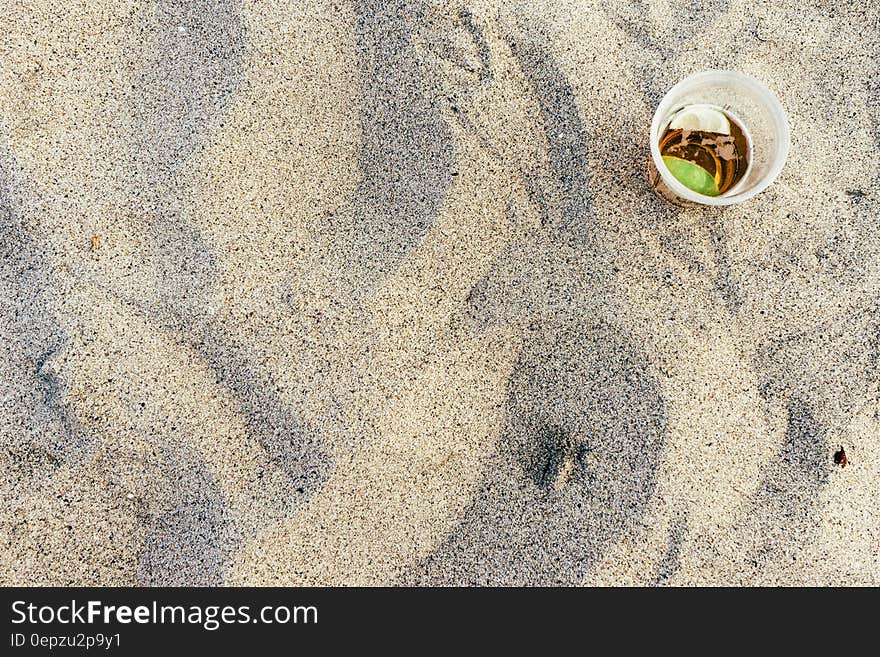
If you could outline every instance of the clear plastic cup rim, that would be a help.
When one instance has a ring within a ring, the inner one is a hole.
[[[733,71],[711,70],[692,75],[680,81],[668,91],[659,104],[654,114],[650,131],[651,151],[655,166],[669,190],[681,198],[704,205],[723,206],[743,202],[763,191],[777,178],[786,161],[790,145],[790,130],[786,115],[776,96],[762,83],[753,77]],[[763,100],[770,109],[778,142],[774,159],[770,168],[759,183],[742,192],[712,197],[700,194],[690,190],[671,175],[663,162],[659,149],[659,133],[671,110],[669,99],[674,99],[682,90],[704,81],[711,82],[724,82],[725,78],[734,85],[748,88]]]

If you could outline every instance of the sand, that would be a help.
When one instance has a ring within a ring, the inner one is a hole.
[[[877,585],[880,581],[880,195],[880,10],[869,3],[721,1],[693,7],[676,2],[257,2],[253,0],[11,2],[0,13],[0,500],[0,584],[200,585],[251,584]],[[677,207],[652,195],[647,181],[648,129],[654,108],[669,86],[691,73],[710,68],[739,70],[761,79],[777,94],[790,119],[793,146],[786,167],[771,188],[745,204],[718,209]],[[832,455],[843,445],[849,464],[836,466]]]

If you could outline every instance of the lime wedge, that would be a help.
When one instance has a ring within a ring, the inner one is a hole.
[[[663,156],[663,161],[672,175],[687,188],[695,192],[708,196],[715,196],[719,195],[719,190],[713,177],[706,170],[699,166],[690,162],[676,157],[668,156]]]
[[[730,135],[731,129],[729,120],[723,112],[711,105],[691,105],[682,109],[672,117],[669,125],[670,129],[678,129],[703,131],[726,135]]]

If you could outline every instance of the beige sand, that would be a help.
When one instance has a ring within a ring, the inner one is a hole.
[[[0,514],[0,584],[879,584],[880,578],[880,238],[876,229],[880,206],[880,11],[863,3],[717,2],[695,9],[675,2],[257,2],[253,0],[12,2],[0,14],[0,437],[4,462]],[[647,133],[654,106],[675,81],[707,67],[735,69],[757,76],[776,92],[790,116],[793,144],[787,167],[773,187],[744,205],[712,210],[675,208],[652,195],[646,181]],[[845,445],[849,466],[835,467],[833,452]]]

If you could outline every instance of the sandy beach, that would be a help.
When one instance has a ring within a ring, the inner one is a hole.
[[[332,2],[229,0],[4,0],[0,25],[0,585],[880,585],[880,7],[859,2],[751,2],[411,0]],[[649,129],[654,109],[672,84],[705,69],[735,70],[757,77],[779,97],[792,129],[788,164],[771,187],[746,203],[721,208],[679,207],[653,195],[648,183]]]

